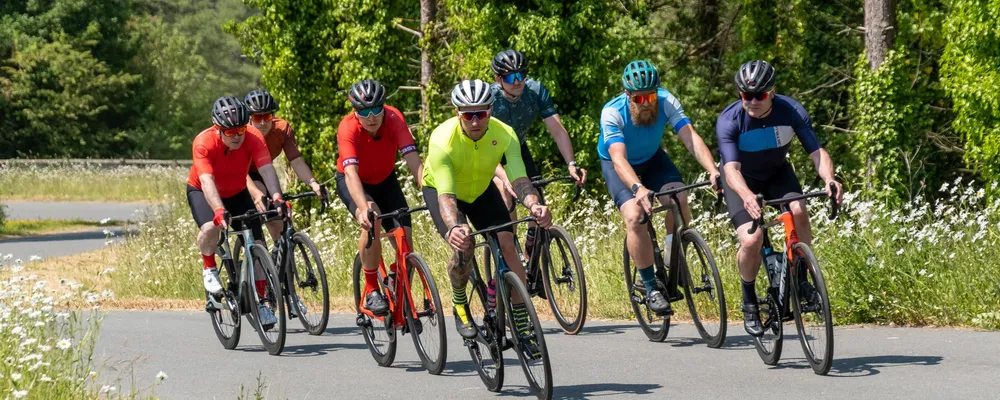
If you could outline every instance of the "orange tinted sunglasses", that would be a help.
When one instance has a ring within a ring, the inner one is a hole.
[[[273,119],[273,114],[267,113],[269,114],[257,114],[251,115],[253,122],[258,123],[270,121]]]
[[[651,103],[657,100],[657,92],[650,93],[641,95],[632,95],[631,97],[632,101],[638,104],[643,104],[648,102]]]
[[[234,128],[228,129],[224,129],[220,127],[216,127],[223,135],[227,137],[242,136],[245,134],[247,129],[246,126],[241,126]]]

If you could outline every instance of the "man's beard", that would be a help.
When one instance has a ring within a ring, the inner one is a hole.
[[[655,122],[657,115],[657,110],[656,103],[647,103],[649,106],[642,106],[631,101],[629,105],[630,109],[630,115],[632,122],[635,126],[646,126],[651,125]]]

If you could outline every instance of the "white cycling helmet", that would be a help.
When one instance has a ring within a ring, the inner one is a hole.
[[[489,85],[481,80],[477,79],[473,80],[464,80],[455,86],[451,94],[451,100],[454,106],[459,107],[488,106],[493,105],[494,99]]]

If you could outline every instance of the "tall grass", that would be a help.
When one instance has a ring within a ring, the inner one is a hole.
[[[64,166],[26,167],[0,166],[0,197],[9,200],[62,201],[162,201],[164,194],[183,190],[184,182],[188,169],[180,167],[133,166],[102,167],[91,164],[79,164],[69,168]]]
[[[942,200],[930,202],[920,197],[900,207],[860,198],[857,193],[847,193],[840,219],[827,221],[828,204],[819,198],[810,203],[814,228],[814,250],[825,273],[836,323],[872,323],[963,325],[1000,330],[1000,200],[986,201],[981,190],[957,182],[942,189]],[[118,247],[120,265],[109,268],[112,288],[120,298],[142,298],[201,299],[200,258],[194,244],[196,229],[180,191],[171,194],[171,205],[161,209],[157,217],[141,225],[141,232]],[[602,197],[586,198],[571,205],[568,194],[555,188],[547,193],[557,222],[570,232],[579,248],[587,279],[591,318],[632,318],[624,287],[622,252],[623,240],[622,221],[611,203]],[[352,297],[351,273],[359,229],[341,203],[335,200],[332,208],[320,216],[315,208],[298,207],[298,226],[312,237],[322,252],[335,309],[346,310]],[[730,315],[738,316],[740,296],[735,260],[737,242],[727,216],[710,209],[715,196],[703,190],[690,194],[694,219],[690,224],[703,234],[715,256],[724,284]],[[413,215],[415,250],[424,256],[436,277],[443,300],[449,299],[450,290],[445,269],[450,250],[434,229],[428,212]],[[410,206],[422,203],[410,176],[401,173]],[[780,228],[771,231],[777,247],[782,241]],[[385,245],[385,254],[392,254],[391,248]]]

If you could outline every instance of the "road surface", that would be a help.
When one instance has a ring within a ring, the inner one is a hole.
[[[34,256],[49,258],[76,254],[105,247],[107,241],[121,239],[123,231],[121,227],[110,226],[70,233],[62,233],[24,237],[0,239],[0,255],[12,254],[14,258],[28,262]],[[58,219],[62,220],[77,219],[88,221],[99,221],[109,218],[116,221],[136,221],[144,218],[145,214],[152,206],[148,204],[136,203],[65,202],[22,202],[15,201],[2,203],[7,207],[8,219]]]

